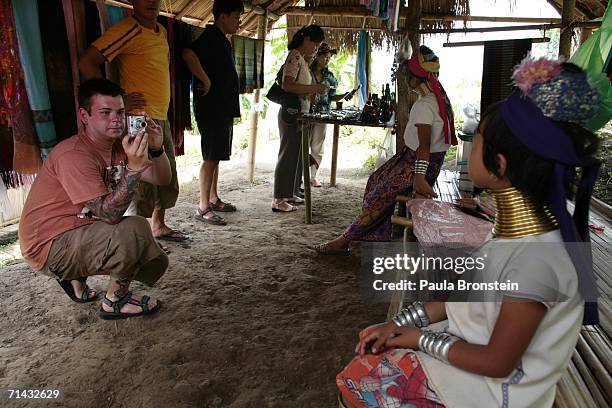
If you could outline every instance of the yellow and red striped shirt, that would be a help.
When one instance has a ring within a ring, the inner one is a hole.
[[[126,93],[139,92],[143,94],[147,104],[145,111],[155,119],[166,121],[170,98],[169,47],[165,28],[158,23],[156,29],[149,29],[142,26],[132,17],[128,17],[109,28],[105,33],[92,44],[108,61],[117,60],[120,79],[120,84]]]

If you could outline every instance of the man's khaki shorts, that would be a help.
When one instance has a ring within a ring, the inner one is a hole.
[[[41,272],[54,277],[68,280],[95,275],[109,275],[115,278],[119,278],[139,281],[151,286],[165,273],[169,263],[167,256],[157,243],[152,234],[151,227],[146,219],[138,216],[125,217],[118,223],[113,225],[100,221],[66,232],[54,239],[51,248],[47,261]]]

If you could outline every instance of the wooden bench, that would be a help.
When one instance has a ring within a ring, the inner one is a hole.
[[[591,231],[591,236],[594,268],[600,293],[599,304],[600,324],[591,326],[583,326],[575,349],[567,369],[557,384],[557,390],[554,406],[559,408],[592,407],[612,407],[612,344],[610,337],[612,330],[612,302],[609,296],[612,292],[612,210],[602,214],[601,206],[597,206],[597,210],[591,209],[590,223],[604,227],[604,232]],[[463,194],[458,190],[455,174],[443,170],[434,188],[440,201],[453,202],[458,198],[463,198]],[[404,241],[415,240],[412,230],[413,224],[411,218],[394,215],[391,222],[404,228]],[[400,292],[394,295],[390,304],[387,317],[389,321],[404,305],[404,294]],[[403,206],[411,197],[397,196],[397,202]]]

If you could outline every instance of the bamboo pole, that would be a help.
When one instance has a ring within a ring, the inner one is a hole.
[[[255,157],[258,128],[259,107],[260,97],[260,89],[255,89],[253,95],[253,100],[251,112],[250,136],[248,148],[247,176],[248,182],[253,182],[254,178]],[[257,39],[265,39],[267,31],[267,18],[265,14],[263,15],[259,15]]]
[[[545,30],[558,29],[563,27],[564,23],[555,23],[553,24],[537,24],[514,26],[482,27],[478,28],[444,29],[421,29],[407,30],[408,33],[423,34],[442,34],[465,33],[501,32],[510,31],[541,30]],[[601,21],[588,21],[586,22],[575,22],[570,24],[570,33],[572,28],[580,28],[584,27],[593,28],[601,27]],[[331,31],[335,30],[356,31],[363,30],[359,27],[343,27],[321,26],[322,29]],[[380,28],[366,27],[365,29],[372,31],[389,31],[385,28]],[[291,27],[282,28],[280,29],[293,30],[301,29],[301,26]]]
[[[559,56],[563,56],[569,59],[571,52],[571,42],[573,34],[573,29],[569,25],[573,20],[576,0],[563,0],[562,15],[562,23],[564,24],[564,28],[561,30],[559,44]]]
[[[483,46],[485,45],[485,41],[471,41],[469,42],[448,42],[443,44],[443,47],[454,47],[475,46]],[[550,38],[548,37],[544,37],[540,38],[530,38],[531,42],[534,43],[541,43],[550,42]]]

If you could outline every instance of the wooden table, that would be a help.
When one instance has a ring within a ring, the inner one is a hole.
[[[302,154],[305,207],[306,211],[305,220],[306,224],[312,224],[312,200],[310,180],[309,140],[310,136],[310,125],[315,123],[328,124],[333,124],[333,134],[332,157],[330,181],[330,187],[336,187],[336,176],[339,136],[340,126],[352,126],[369,127],[390,128],[394,126],[386,123],[367,123],[356,120],[338,119],[331,117],[316,117],[308,115],[303,115],[298,118],[302,127]]]

